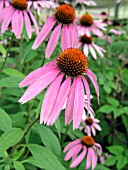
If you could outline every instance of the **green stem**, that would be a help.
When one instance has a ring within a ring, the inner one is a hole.
[[[11,38],[10,43],[7,50],[4,61],[2,65],[0,71],[0,75],[6,63],[10,49],[12,45],[14,37],[14,33]]]
[[[21,36],[19,44],[19,71],[22,72],[22,40],[23,42],[22,36]]]
[[[68,125],[66,128],[66,130],[62,138],[62,142],[61,143],[63,144],[67,136],[67,132],[68,132],[70,126]]]
[[[14,151],[17,147],[24,139],[25,137],[28,133],[34,124],[39,120],[39,115],[28,127],[20,141],[15,145],[12,147],[11,154],[12,155]]]

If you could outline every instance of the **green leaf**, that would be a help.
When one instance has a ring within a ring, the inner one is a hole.
[[[111,156],[107,158],[105,162],[105,165],[110,166],[115,165],[117,158],[113,156]]]
[[[119,101],[114,98],[110,97],[107,98],[108,103],[115,107],[115,108],[119,106]]]
[[[110,151],[109,152],[115,155],[119,155],[123,153],[124,152],[124,148],[121,146],[117,145],[117,147],[115,144],[114,146],[110,146],[106,148]]]
[[[122,120],[128,134],[128,116],[126,115],[122,115]]]
[[[37,128],[37,132],[39,132],[41,139],[44,145],[49,149],[55,154],[57,155],[61,155],[61,147],[58,139],[54,133],[47,127],[43,125],[38,125],[36,126]]]
[[[22,129],[17,128],[13,128],[7,131],[3,134],[2,135],[0,138],[0,156],[4,154],[2,153],[10,147],[14,145],[19,142],[22,137],[24,133],[23,133]]]
[[[56,128],[59,138],[60,140],[61,136],[61,127],[60,118],[58,118],[54,124],[54,125]]]
[[[17,161],[14,161],[13,164],[15,169],[18,170],[25,170],[25,169],[22,163]]]
[[[99,110],[97,111],[99,112],[106,113],[110,113],[115,109],[111,106],[106,104],[106,105],[101,106]]]
[[[62,165],[54,154],[50,151],[44,147],[41,146],[36,144],[29,144],[28,147],[33,156],[33,159],[28,160],[28,162],[46,170],[66,170]]]
[[[16,77],[10,76],[12,77],[6,77],[1,79],[0,82],[0,87],[18,87],[18,84],[21,82],[22,78]]]
[[[21,73],[17,70],[12,68],[7,68],[6,70],[5,68],[3,72],[8,75],[11,76],[24,78],[25,76],[25,75]]]
[[[4,54],[5,56],[6,52],[6,51],[2,44],[0,44],[0,53]]]
[[[23,154],[25,150],[25,147],[24,147],[20,149],[21,150],[17,152],[13,155],[12,159],[15,160],[19,159]]]
[[[109,87],[106,83],[103,87],[106,93],[110,94],[112,89],[110,87],[110,85]]]
[[[119,109],[119,108],[115,109],[114,108],[113,114],[114,112],[114,117],[115,119],[120,116],[121,116],[123,112],[122,108]]]
[[[0,107],[0,129],[5,132],[6,131],[12,128],[12,123],[11,119],[7,113],[2,109]]]
[[[104,166],[105,165],[97,164],[96,168],[94,169],[97,170],[110,170],[110,169]]]
[[[118,159],[117,165],[116,166],[118,170],[120,170],[126,166],[128,162],[128,159],[127,158],[123,156],[119,156]]]

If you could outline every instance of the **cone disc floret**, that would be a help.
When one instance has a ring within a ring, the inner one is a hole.
[[[80,22],[82,26],[91,26],[93,24],[93,20],[94,21],[92,16],[88,14],[83,14],[85,15],[82,15],[81,19],[80,17]]]
[[[80,142],[88,148],[93,146],[95,142],[93,138],[90,136],[85,136],[81,139],[82,141]]]
[[[93,124],[93,119],[89,117],[89,119],[88,117],[85,121],[86,124],[90,126],[91,125]]]
[[[64,4],[64,5],[59,6],[61,7],[56,8],[55,12],[55,16],[58,21],[64,24],[69,24],[73,23],[73,22],[75,19],[76,15],[75,14],[75,10],[69,5]]]
[[[84,44],[91,44],[93,39],[92,39],[91,35],[90,37],[85,34],[86,35],[81,36],[81,37],[80,41]]]
[[[16,9],[22,10],[26,10],[28,5],[26,1],[27,0],[12,0],[12,6]]]
[[[69,48],[65,50],[64,50],[57,59],[57,64],[58,68],[62,70],[62,72],[63,72],[68,75],[72,76],[76,76],[80,75],[84,73],[88,66],[88,62],[86,57],[82,51],[78,49],[74,48]]]

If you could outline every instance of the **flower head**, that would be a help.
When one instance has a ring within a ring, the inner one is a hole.
[[[84,132],[87,133],[88,136],[91,136],[91,132],[92,133],[94,137],[96,134],[96,130],[97,130],[101,131],[101,127],[97,124],[100,122],[98,119],[90,117],[85,117],[87,118],[82,120],[82,126],[83,124],[82,128],[80,125],[80,129],[83,130],[84,128]]]
[[[91,35],[91,32],[96,35],[98,36],[102,36],[104,34],[99,30],[106,30],[105,27],[107,25],[100,20],[94,20],[94,19],[91,15],[86,13],[87,14],[82,15],[79,19],[78,27],[77,25],[79,35],[81,35],[85,34],[89,36]]]
[[[82,46],[83,48],[83,50],[86,56],[88,56],[89,50],[91,53],[93,58],[96,59],[97,59],[96,51],[102,58],[104,56],[103,53],[104,52],[106,51],[101,47],[97,45],[93,42],[93,40],[92,36],[88,36],[85,34],[81,36],[78,44],[78,47]]]
[[[54,50],[56,46],[60,36],[61,28],[62,30],[62,35],[61,42],[62,50],[65,50],[68,45],[68,48],[72,47],[76,47],[77,41],[78,43],[78,38],[76,25],[74,22],[76,15],[75,16],[75,11],[70,5],[64,4],[56,8],[54,15],[50,16],[44,25],[41,31],[37,37],[34,43],[32,48],[35,49],[39,47],[40,45],[49,34],[52,29],[56,23],[56,26],[53,31],[50,38],[49,39],[46,49],[46,53],[45,54],[46,58],[49,58]]]
[[[88,168],[92,167],[92,170],[94,170],[95,167],[97,163],[98,156],[100,156],[102,152],[102,150],[101,146],[97,143],[95,143],[94,139],[90,136],[85,136],[81,139],[78,139],[70,143],[64,148],[64,152],[68,152],[67,153],[65,157],[66,162],[67,161],[72,158],[72,165],[71,163],[70,168],[73,168],[80,164],[85,157],[87,157],[86,160],[86,169],[90,169]]]
[[[84,91],[86,91],[87,98],[88,104],[88,111],[90,107],[90,89],[87,81],[85,77],[85,75],[89,77],[89,78],[92,82],[95,88],[98,98],[99,96],[99,88],[97,83],[97,79],[95,75],[92,71],[88,69],[88,64],[87,59],[83,52],[81,50],[74,48],[68,48],[61,53],[57,59],[36,70],[28,75],[20,84],[20,87],[23,87],[28,86],[28,88],[24,94],[19,101],[19,102],[24,103],[30,100],[40,93],[42,91],[49,85],[50,85],[46,93],[42,106],[40,118],[40,123],[45,123],[48,125],[53,125],[60,113],[63,108],[65,102],[66,102],[65,117],[65,124],[69,124],[73,119],[73,129],[78,128],[81,121],[84,108]]]
[[[32,29],[31,28],[31,20],[33,23],[37,34],[38,32],[38,26],[36,20],[31,11],[27,9],[27,4],[26,0],[12,0],[12,1],[8,7],[3,8],[0,12],[0,18],[1,28],[1,32],[3,33],[7,30],[10,23],[11,23],[12,27],[12,30],[17,38],[20,38],[23,30],[23,25],[25,20],[26,30],[29,38],[31,38]]]

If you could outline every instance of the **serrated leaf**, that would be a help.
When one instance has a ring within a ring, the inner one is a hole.
[[[121,146],[117,145],[117,147],[115,144],[114,146],[110,146],[106,148],[110,151],[109,152],[115,155],[119,155],[123,153],[124,152],[124,148]]]
[[[33,157],[32,161],[31,159],[29,160],[28,158],[28,162],[32,164],[34,164],[40,168],[42,168],[46,170],[66,170],[62,165],[54,154],[50,151],[44,147],[41,146],[36,144],[30,144],[26,147],[28,147],[33,156]]]
[[[22,78],[16,77],[10,76],[12,77],[6,77],[1,79],[0,82],[0,87],[20,87],[17,85],[21,82]]]
[[[119,106],[119,101],[114,98],[110,97],[107,98],[108,103],[115,107],[115,108]]]
[[[26,76],[17,70],[12,68],[6,68],[8,69],[4,69],[3,72],[8,75],[11,76],[24,78]]]
[[[42,141],[44,145],[54,153],[54,154],[59,155],[61,154],[61,147],[58,139],[54,133],[47,127],[43,125],[36,125],[37,130],[39,133]]]
[[[0,53],[4,54],[5,56],[6,52],[6,51],[2,44],[0,44]]]
[[[117,158],[113,156],[111,156],[107,158],[105,162],[105,165],[110,166],[115,165]]]
[[[117,165],[116,166],[118,170],[120,170],[126,166],[128,162],[128,159],[127,158],[123,156],[119,156],[118,159]]]
[[[4,110],[0,108],[0,129],[5,132],[6,131],[12,128],[12,122],[10,117]]]
[[[13,128],[7,131],[3,134],[2,135],[0,138],[0,156],[4,154],[2,153],[10,147],[14,145],[19,142],[23,135],[24,134],[22,129],[17,128]]]
[[[106,104],[106,105],[100,107],[100,110],[99,108],[98,112],[106,113],[110,113],[115,109],[111,106]]]
[[[25,170],[25,169],[22,163],[18,161],[14,161],[13,163],[15,170]]]

